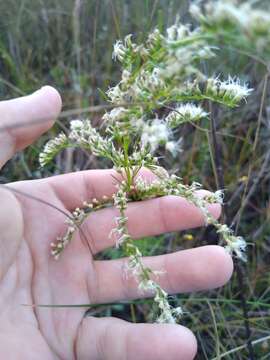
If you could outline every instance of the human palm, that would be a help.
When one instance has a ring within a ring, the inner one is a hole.
[[[146,360],[173,359],[193,359],[196,352],[196,341],[192,333],[183,326],[164,324],[133,324],[114,318],[84,317],[85,308],[44,308],[21,305],[26,304],[75,304],[102,303],[142,297],[135,280],[124,271],[125,260],[94,260],[92,256],[113,245],[113,240],[109,235],[114,226],[115,208],[105,209],[92,214],[57,261],[50,254],[50,243],[65,232],[65,217],[75,208],[82,205],[83,201],[112,195],[115,190],[113,170],[90,170],[38,180],[18,182],[8,185],[9,189],[1,188],[0,233],[0,359],[110,359]],[[232,270],[232,261],[222,248],[217,246],[207,246],[155,257],[145,258],[145,262],[154,269],[164,271],[159,280],[163,288],[170,293],[208,289],[223,285],[230,277]],[[13,152],[26,146],[52,125],[51,119],[56,117],[61,107],[60,97],[54,89],[47,87],[32,95],[24,98],[0,103],[0,113],[3,124],[37,122],[32,125],[0,133],[0,165],[10,158]],[[203,218],[198,209],[183,199],[176,197],[165,197],[128,205],[129,232],[135,238],[203,225]],[[208,207],[215,216],[219,216],[219,205],[212,205]],[[46,114],[47,121],[39,122]],[[151,176],[146,170],[143,175],[147,177]]]

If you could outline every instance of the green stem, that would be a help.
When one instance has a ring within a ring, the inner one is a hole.
[[[132,184],[132,173],[130,164],[128,150],[129,152],[129,145],[130,141],[128,137],[124,137],[123,140],[124,159],[124,167],[126,175],[127,188],[127,192],[129,192]]]

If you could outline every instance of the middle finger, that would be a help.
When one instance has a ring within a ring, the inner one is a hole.
[[[222,286],[230,279],[233,269],[233,264],[231,256],[222,247],[213,245],[186,250],[164,255],[143,258],[144,265],[162,273],[155,279],[165,291],[171,294],[175,293],[184,292],[197,291],[216,288]],[[95,267],[97,279],[95,289],[89,281],[90,277],[87,276],[88,289],[92,296],[91,300],[97,303],[101,303],[140,298],[153,295],[152,293],[146,294],[140,291],[135,276],[126,270],[127,262],[126,258],[117,260],[101,261],[95,261]]]
[[[136,239],[141,237],[158,235],[166,232],[177,231],[201,226],[205,224],[205,220],[202,211],[182,197],[174,196],[165,196],[160,198],[137,202],[128,204],[126,215],[128,218],[128,230],[130,235]],[[119,211],[114,208],[108,208],[91,213],[85,223],[85,231],[87,236],[91,242],[91,248],[95,254],[105,249],[115,245],[116,241],[115,236],[111,236],[111,232],[116,226],[115,217],[119,216]],[[220,204],[210,204],[208,209],[216,219],[219,217],[221,209]],[[198,196],[204,196],[208,192],[202,190],[197,193]]]

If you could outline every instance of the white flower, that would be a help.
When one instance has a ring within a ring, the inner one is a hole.
[[[163,39],[163,36],[158,29],[156,29],[151,33],[149,34],[147,40],[147,44],[149,47],[150,48],[154,48],[159,41]]]
[[[202,15],[201,9],[200,8],[197,4],[193,3],[192,3],[189,8],[189,11],[192,16],[196,19],[200,19]]]
[[[242,36],[246,36],[248,41],[253,41],[252,47],[253,45],[257,50],[269,47],[269,39],[270,17],[269,12],[254,8],[252,2],[242,2],[240,5],[238,1],[230,0],[220,0],[215,2],[209,1],[204,7],[204,14],[201,12],[202,8],[197,5],[191,5],[190,10],[191,15],[198,20],[209,25],[214,25],[218,28],[222,29],[224,23],[232,25]]]
[[[81,130],[83,127],[84,126],[83,121],[79,120],[75,119],[77,120],[72,120],[70,123],[70,127],[71,131],[76,130]]]
[[[270,17],[269,12],[264,12],[260,10],[258,10],[252,9],[250,13],[250,27],[252,31],[259,33],[259,32],[263,33],[264,32],[268,32],[269,35],[270,33]]]
[[[182,138],[181,138],[177,141],[170,141],[166,142],[165,146],[166,150],[170,152],[174,158],[177,154],[177,153],[182,152],[181,146],[182,140]]]
[[[235,6],[232,1],[227,1],[221,0],[223,1],[218,1],[214,3],[208,3],[205,8],[208,16],[213,22],[217,23],[225,21],[235,22],[242,26],[242,27],[247,28],[249,24],[249,15],[246,6]]]
[[[140,282],[138,286],[139,290],[143,292],[154,292],[156,289],[156,285],[157,285],[154,281],[150,280],[144,280],[140,281]]]
[[[177,25],[175,24],[171,26],[172,27],[167,28],[167,36],[168,40],[173,41],[177,40]]]
[[[188,27],[184,25],[180,24],[175,24],[173,25],[167,29],[167,39],[170,41],[177,41],[182,39],[191,34]]]
[[[123,94],[122,90],[121,90],[119,85],[116,85],[116,86],[109,88],[109,90],[107,92],[108,97],[110,98],[111,102],[116,103],[120,103],[122,100]]]
[[[226,100],[227,99],[234,102],[238,102],[241,100],[246,98],[253,90],[253,89],[248,88],[246,84],[241,85],[240,80],[236,78],[229,77],[227,81],[222,81],[217,78],[212,78],[208,79],[206,92],[215,96],[220,97],[221,97]]]
[[[204,199],[208,202],[211,203],[218,203],[222,205],[223,204],[224,196],[224,192],[222,190],[218,190],[213,193],[207,194]]]
[[[214,198],[216,202],[222,205],[223,204],[224,196],[224,192],[222,190],[218,190],[213,194],[214,196]]]
[[[150,149],[152,153],[153,152],[157,149],[159,145],[164,143],[164,144],[169,140],[170,132],[166,124],[162,120],[158,119],[154,119],[151,124],[146,123],[143,125],[141,139],[141,143],[143,147],[150,145]]]
[[[117,107],[115,108],[109,112],[104,114],[102,118],[103,118],[104,121],[109,121],[113,122],[118,121],[124,118],[128,112],[128,110],[122,107]]]
[[[122,73],[122,81],[120,82],[125,83],[130,79],[131,75],[131,72],[125,69],[124,69]]]
[[[141,72],[140,76],[136,79],[136,85],[141,89],[146,89],[151,91],[155,91],[161,88],[165,85],[164,81],[162,77],[162,70],[157,67],[153,69],[152,73],[150,73],[146,71]]]
[[[124,42],[120,40],[119,40],[114,44],[112,56],[113,59],[117,59],[121,62],[124,60],[125,56],[129,50],[133,50],[132,51],[136,50],[136,44],[133,44],[131,40],[132,36],[132,34],[130,34],[125,37]]]
[[[166,79],[170,78],[175,75],[179,74],[182,70],[184,61],[182,62],[181,62],[172,57],[171,57],[167,60],[166,67],[165,65],[164,69],[161,69],[160,74],[161,77]]]
[[[172,311],[174,315],[178,318],[180,318],[183,314],[183,309],[179,306],[175,308],[172,310]]]
[[[244,99],[252,92],[252,89],[249,89],[246,84],[242,85],[241,86],[240,81],[239,79],[235,79],[231,77],[229,77],[229,79],[225,82],[220,82],[220,90],[221,92],[224,91],[237,101]]]
[[[113,49],[112,58],[114,59],[118,59],[120,62],[123,61],[126,52],[126,48],[121,40],[118,40],[114,45]]]
[[[69,142],[67,137],[64,133],[60,133],[57,137],[48,141],[45,146],[43,150],[40,154],[39,156],[39,160],[41,167],[43,167],[49,163],[55,156],[59,151],[67,147]]]
[[[244,261],[246,261],[246,257],[245,253],[246,247],[246,241],[240,236],[234,237],[236,236],[232,236],[232,239],[225,248],[230,254],[235,253],[237,257]]]
[[[188,103],[178,106],[176,109],[169,113],[165,120],[171,128],[176,127],[181,124],[185,122],[193,121],[197,121],[207,116],[208,114],[199,106],[197,106],[193,104]]]

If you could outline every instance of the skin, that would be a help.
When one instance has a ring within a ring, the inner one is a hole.
[[[87,200],[113,194],[115,187],[112,177],[113,170],[90,170],[31,181],[25,181],[9,184],[11,191],[0,187],[0,359],[36,359],[43,360],[60,359],[123,360],[189,360],[195,357],[197,347],[195,338],[190,330],[180,325],[156,324],[133,324],[114,318],[84,317],[84,308],[37,308],[21,304],[66,304],[101,303],[141,297],[135,281],[123,271],[124,260],[97,261],[92,259],[81,233],[77,234],[57,262],[50,255],[50,243],[65,231],[65,216],[58,211],[35,200],[15,192],[17,190],[45,200],[61,209],[67,213]],[[175,293],[211,289],[221,286],[229,280],[233,267],[231,258],[220,246],[206,246],[155,257],[145,258],[145,262],[154,269],[166,271],[158,280],[169,293]],[[39,136],[50,128],[61,109],[61,98],[56,90],[47,86],[31,95],[21,98],[0,102],[0,127],[9,126],[8,130],[0,132],[0,167],[17,151],[34,142]],[[183,199],[175,197],[166,197],[129,205],[128,212],[130,233],[136,238],[204,225],[200,211]],[[91,215],[82,229],[94,254],[113,245],[113,239],[108,236],[114,224],[115,209],[105,209]],[[220,216],[220,205],[212,205],[208,207],[215,217]],[[11,130],[9,125],[22,124]],[[151,178],[148,172],[144,171],[144,176]]]

